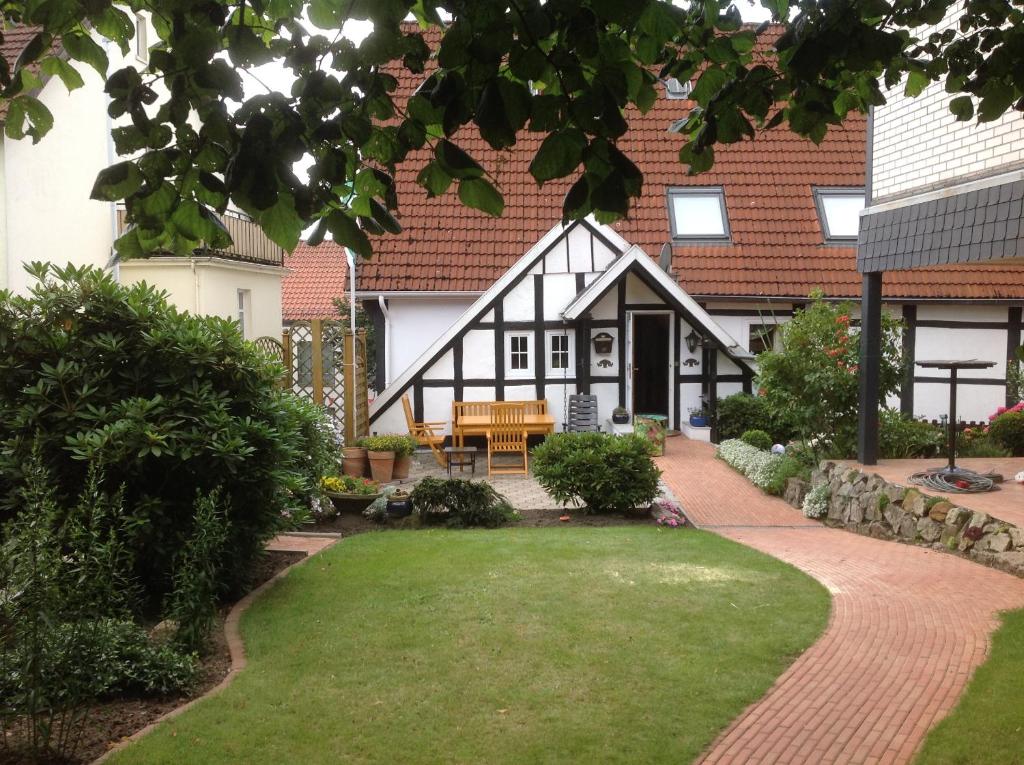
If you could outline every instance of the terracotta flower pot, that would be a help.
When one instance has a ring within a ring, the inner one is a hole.
[[[392,478],[397,479],[404,479],[408,478],[410,472],[412,459],[411,455],[406,454],[400,456],[396,455],[393,468]]]
[[[379,483],[386,483],[392,480],[393,471],[395,460],[395,455],[394,451],[373,451],[371,450],[367,452],[372,478]]]
[[[367,469],[367,450],[362,447],[344,447],[342,450],[342,471],[344,475],[358,477],[362,477],[365,473]]]

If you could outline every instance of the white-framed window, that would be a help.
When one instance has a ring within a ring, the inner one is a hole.
[[[863,188],[835,188],[816,187],[813,192],[825,241],[852,241],[857,239],[859,227],[860,212],[865,206],[865,194]]]
[[[752,324],[749,326],[748,339],[748,350],[754,354],[758,354],[768,350],[774,350],[777,328],[777,324]]]
[[[534,373],[533,354],[533,334],[526,332],[507,332],[505,337],[506,357],[505,371],[508,378],[522,378],[533,377]]]
[[[237,289],[237,319],[240,331],[244,339],[249,339],[252,330],[251,309],[251,291],[246,289]]]
[[[705,187],[701,188],[671,188],[667,191],[672,235],[674,239],[691,240],[728,240],[730,235],[724,192],[721,187]]]
[[[692,83],[689,81],[681,81],[676,78],[667,78],[663,80],[667,98],[671,100],[688,99],[692,90]]]
[[[135,35],[134,39],[135,47],[135,57],[141,62],[148,63],[149,59],[148,30],[145,16],[141,13],[136,12],[134,17]]]
[[[547,368],[552,376],[572,376],[575,365],[574,333],[569,330],[551,330],[546,332],[547,352]]]

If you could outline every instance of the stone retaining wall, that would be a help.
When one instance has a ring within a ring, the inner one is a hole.
[[[1024,528],[955,504],[959,496],[969,503],[969,495],[954,495],[952,501],[924,494],[916,489],[890,483],[879,476],[832,462],[823,462],[809,483],[796,479],[788,479],[784,498],[793,506],[800,507],[807,492],[812,487],[827,482],[830,488],[827,516],[821,520],[828,525],[882,539],[889,539],[951,552],[1024,577]]]

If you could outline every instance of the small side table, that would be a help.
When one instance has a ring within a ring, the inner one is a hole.
[[[444,448],[444,452],[446,456],[447,468],[449,477],[452,477],[452,467],[458,467],[461,473],[465,466],[471,467],[471,471],[475,476],[475,468],[478,449],[472,446],[468,447],[459,447],[449,446]]]
[[[955,461],[958,426],[957,409],[957,386],[958,370],[976,370],[994,367],[996,362],[971,359],[969,360],[924,360],[915,362],[917,366],[924,368],[940,369],[949,370],[949,417],[947,425],[947,440],[948,464],[942,471],[950,474],[958,471]]]

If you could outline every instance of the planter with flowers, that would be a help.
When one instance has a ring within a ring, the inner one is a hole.
[[[392,476],[393,479],[404,479],[408,478],[411,468],[412,456],[418,445],[417,439],[409,435],[395,435],[389,437],[391,440],[392,449],[395,453],[395,458]]]
[[[394,446],[395,435],[372,435],[360,440],[359,445],[366,448],[372,478],[379,483],[386,483],[392,480],[396,454]]]
[[[375,481],[357,476],[340,475],[321,478],[321,487],[339,511],[346,510],[361,511],[373,501],[381,495],[379,484]]]
[[[709,423],[708,413],[704,407],[700,406],[689,409],[689,424],[694,427],[708,427]]]

